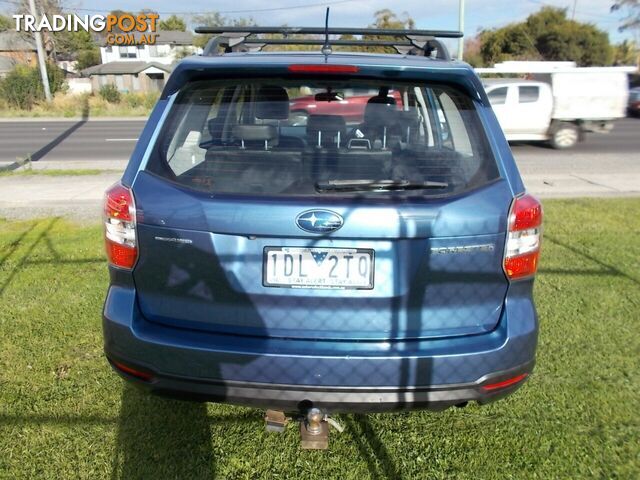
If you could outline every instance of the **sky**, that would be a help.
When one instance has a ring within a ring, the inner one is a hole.
[[[418,28],[442,29],[458,29],[458,0],[268,0],[238,0],[234,2],[210,0],[192,0],[188,2],[177,2],[173,0],[110,0],[97,7],[93,1],[65,0],[64,4],[80,13],[101,13],[118,8],[131,11],[149,8],[156,10],[164,17],[171,13],[183,14],[218,11],[229,17],[251,17],[261,26],[276,26],[284,24],[292,26],[321,26],[324,20],[324,8],[331,6],[330,25],[360,27],[372,22],[374,12],[380,9],[389,8],[397,13],[407,12],[416,22]],[[575,20],[592,23],[609,33],[610,40],[615,43],[632,37],[631,33],[617,31],[623,14],[610,12],[611,0],[466,0],[464,32],[466,36],[472,36],[481,28],[492,28],[523,20],[531,13],[546,5],[568,8],[570,17],[575,7]],[[8,8],[12,2],[7,0],[0,0],[0,4]]]

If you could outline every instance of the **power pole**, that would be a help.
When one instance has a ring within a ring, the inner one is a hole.
[[[459,0],[459,31],[464,33],[464,18],[465,0]],[[458,41],[458,60],[463,61],[464,37],[460,37]]]
[[[51,102],[52,99],[51,94],[48,78],[46,67],[44,50],[43,48],[42,39],[40,31],[36,30],[34,33],[36,44],[39,67],[41,75],[45,97],[47,102]],[[36,14],[35,0],[29,0],[29,5],[31,13],[37,20],[37,12]]]
[[[574,0],[573,2],[573,6],[571,19],[572,21],[575,20],[576,9],[577,1],[578,0]]]

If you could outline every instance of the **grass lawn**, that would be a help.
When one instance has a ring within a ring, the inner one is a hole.
[[[529,382],[512,397],[485,407],[474,406],[437,413],[422,412],[388,415],[341,415],[346,432],[332,433],[330,451],[300,451],[296,426],[291,425],[284,435],[264,433],[261,411],[220,405],[185,403],[147,396],[128,386],[111,372],[102,354],[100,313],[107,282],[100,227],[78,227],[56,218],[25,222],[0,221],[0,478],[296,478],[539,478],[640,478],[640,199],[546,201],[546,226],[541,270],[535,290],[542,328],[536,372]]]

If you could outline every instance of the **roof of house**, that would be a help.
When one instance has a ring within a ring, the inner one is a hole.
[[[172,66],[163,64],[156,62],[132,61],[115,61],[89,67],[81,71],[83,76],[100,75],[137,74],[151,68],[156,68],[168,72],[172,71]]]
[[[15,31],[9,31],[0,32],[0,51],[36,51],[35,43],[33,40]]]
[[[135,43],[138,44],[142,36],[145,36],[145,39],[149,39],[149,35],[156,35],[155,45],[162,45],[166,44],[171,45],[182,45],[184,46],[193,45],[194,36],[192,32],[172,31],[142,32],[139,32],[131,32],[135,39]],[[102,37],[100,44],[102,46],[106,46],[106,37]]]

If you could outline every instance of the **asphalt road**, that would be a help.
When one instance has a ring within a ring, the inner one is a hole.
[[[140,120],[125,120],[121,121],[32,121],[0,122],[0,162],[12,162],[31,154],[33,160],[41,162],[86,161],[95,162],[95,168],[109,168],[109,162],[117,162],[119,166],[128,159],[145,122]],[[568,151],[557,151],[541,144],[513,144],[512,149],[522,174],[583,174],[640,172],[640,119],[624,119],[617,122],[611,134],[589,134],[585,142]]]
[[[103,162],[128,160],[145,122],[140,120],[112,121],[22,121],[14,122],[6,121],[0,123],[0,162],[11,162],[31,155],[33,160],[42,161],[57,161],[75,160]],[[97,165],[96,168],[104,168],[106,165]]]
[[[35,169],[88,168],[107,170],[100,174],[80,177],[35,175],[23,176],[0,176],[0,217],[13,218],[29,218],[45,216],[53,214],[67,216],[78,221],[94,221],[100,217],[103,193],[106,188],[118,180],[145,122],[143,120],[77,122],[69,121],[0,121],[0,165],[15,162],[31,153]],[[610,135],[589,135],[586,141],[570,151],[557,151],[542,145],[513,145],[512,149],[528,191],[542,198],[564,197],[640,195],[640,120],[626,119],[619,122]]]

